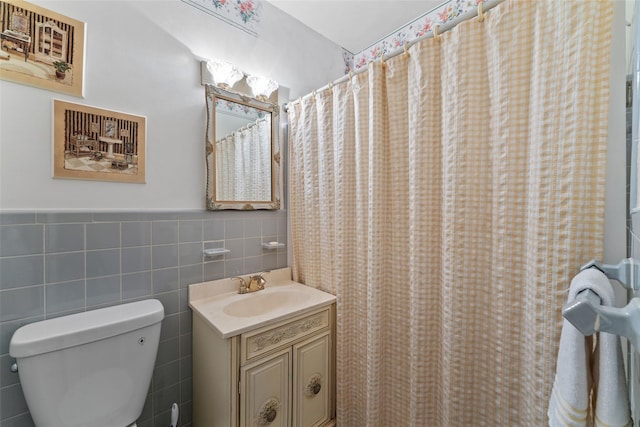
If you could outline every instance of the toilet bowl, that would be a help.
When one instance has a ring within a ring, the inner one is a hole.
[[[158,300],[150,299],[61,317],[33,323],[21,327],[13,334],[10,344],[10,356],[15,358],[24,395],[36,427],[136,427],[135,422],[142,412],[150,383],[157,352],[164,309]]]

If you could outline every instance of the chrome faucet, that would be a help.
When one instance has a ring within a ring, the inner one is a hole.
[[[264,279],[263,274],[265,273],[260,273],[249,277],[248,281],[241,277],[234,276],[230,279],[236,279],[240,281],[240,285],[238,291],[239,294],[249,293],[258,291],[263,290],[266,283],[266,279]]]

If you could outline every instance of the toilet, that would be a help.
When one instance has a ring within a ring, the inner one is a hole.
[[[160,336],[161,322],[164,317],[164,308],[158,300],[150,299],[51,319],[22,326],[12,335],[9,353],[16,361],[22,389],[32,417],[37,427],[136,427],[135,422],[142,412],[153,372]]]

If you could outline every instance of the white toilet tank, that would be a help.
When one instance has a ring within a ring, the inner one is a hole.
[[[135,422],[142,412],[154,368],[164,310],[159,300],[150,299],[66,316],[29,324],[20,328],[13,334],[10,344],[10,356],[16,358],[21,385],[32,417],[37,427],[126,427]]]

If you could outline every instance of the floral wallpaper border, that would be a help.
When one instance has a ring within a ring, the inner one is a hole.
[[[181,0],[188,4],[225,22],[254,36],[258,36],[258,31],[257,27],[260,21],[260,17],[262,12],[262,0]]]
[[[422,36],[431,31],[435,25],[441,25],[454,19],[472,9],[477,8],[477,4],[486,2],[488,0],[448,0],[439,6],[426,13],[390,35],[374,44],[368,48],[350,57],[344,54],[343,55],[347,72],[359,69],[365,66],[369,62],[401,48],[404,44]]]

